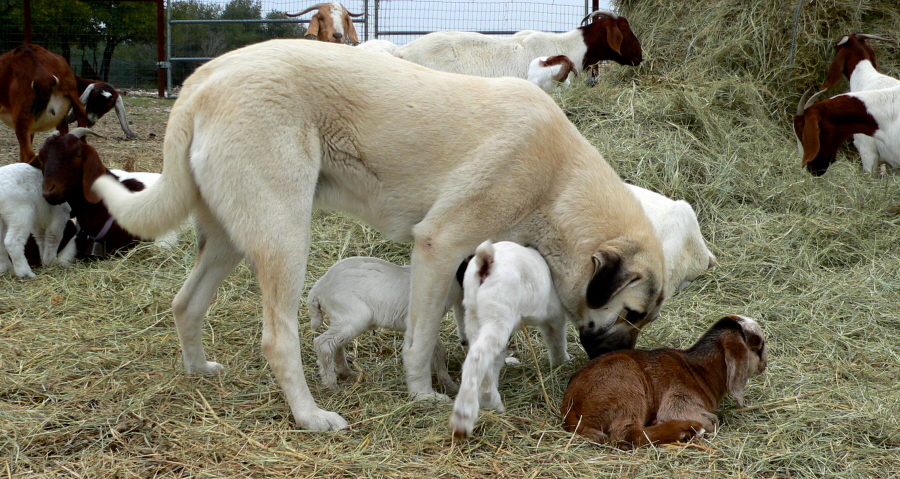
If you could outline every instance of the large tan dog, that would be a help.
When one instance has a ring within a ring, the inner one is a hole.
[[[481,78],[438,72],[401,60],[340,45],[298,40],[274,40],[233,51],[203,65],[187,80],[169,118],[164,147],[164,166],[161,179],[149,189],[132,194],[110,178],[102,177],[92,185],[122,226],[140,236],[154,237],[194,214],[201,239],[195,267],[172,303],[187,372],[216,373],[222,366],[206,360],[201,341],[201,325],[217,288],[243,257],[253,261],[263,301],[263,350],[301,427],[320,430],[341,428],[347,424],[338,414],[318,409],[304,379],[298,333],[298,315],[310,244],[310,223],[313,207],[347,211],[397,241],[413,241],[411,302],[404,351],[408,390],[417,398],[433,396],[430,367],[444,304],[458,266],[484,239],[510,240],[533,246],[546,258],[562,303],[580,329],[582,341],[590,355],[633,346],[640,328],[655,318],[663,299],[664,268],[660,244],[639,204],[611,168],[541,89],[525,80]]]

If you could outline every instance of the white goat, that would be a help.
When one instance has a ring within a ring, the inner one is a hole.
[[[548,265],[538,251],[512,242],[499,242],[494,244],[488,239],[478,247],[464,274],[463,287],[463,303],[465,307],[465,329],[470,345],[462,370],[462,379],[450,421],[455,436],[470,436],[478,414],[479,406],[501,412],[505,410],[498,389],[499,375],[505,361],[507,345],[511,336],[522,325],[537,326],[541,331],[549,351],[550,365],[554,367],[570,359],[566,349],[566,314],[557,294]]]
[[[573,61],[578,72],[603,60],[611,60],[624,65],[639,65],[643,59],[640,43],[630,28],[627,20],[610,11],[598,10],[585,17],[582,23],[596,18],[594,22],[565,33],[557,33],[528,30],[518,32],[510,37],[499,37],[470,32],[458,32],[450,31],[430,33],[399,48],[394,56],[440,71],[487,77],[504,77],[508,76],[527,79],[529,66],[533,59],[543,56],[565,55]]]
[[[345,356],[344,346],[364,332],[377,327],[404,332],[409,309],[411,266],[399,266],[381,259],[368,257],[350,257],[337,262],[312,287],[307,298],[312,329],[317,330],[323,325],[323,313],[329,316],[329,328],[313,341],[317,353],[323,385],[332,390],[338,389],[336,372],[340,377],[350,377],[352,373]],[[445,348],[439,339],[435,348],[432,364],[438,380],[451,393],[456,393],[457,385],[447,372]],[[452,309],[459,327],[463,320],[462,303],[462,289],[458,281],[453,281],[443,312]]]
[[[372,39],[358,45],[357,48],[385,54],[393,56],[399,47],[392,42],[382,39]]]
[[[48,265],[57,260],[58,249],[71,209],[66,202],[52,207],[42,196],[42,188],[43,176],[41,170],[26,163],[18,163],[0,167],[0,240],[0,274],[11,269],[19,278],[35,276],[28,263],[24,253],[25,245],[30,234],[34,236],[38,246],[42,265]]]
[[[850,92],[856,92],[885,89],[900,86],[900,80],[878,72],[874,49],[866,43],[864,39],[888,40],[877,36],[861,34],[850,34],[842,37],[835,45],[835,56],[829,68],[827,78],[821,89],[827,89],[837,85],[840,81],[842,73],[849,79]],[[853,134],[854,145],[859,152],[863,168],[866,172],[874,172],[876,165],[880,165],[884,174],[885,163],[894,168],[900,167],[900,152],[890,150],[885,143],[874,138],[863,134]]]
[[[573,74],[577,76],[577,69],[574,63],[569,58],[564,55],[556,55],[554,56],[546,56],[535,58],[529,66],[527,79],[548,92],[552,91],[561,83],[565,85],[570,85],[569,75]]]
[[[626,184],[632,193],[636,196],[652,225],[657,236],[662,244],[667,276],[665,285],[666,297],[688,285],[691,281],[716,264],[715,257],[709,250],[700,230],[696,215],[691,205],[682,200],[675,201],[662,195],[634,185]]]

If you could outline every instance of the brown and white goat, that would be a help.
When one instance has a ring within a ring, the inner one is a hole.
[[[115,109],[116,115],[123,132],[129,137],[134,138],[139,136],[129,127],[122,97],[111,84],[98,80],[76,77],[76,81],[81,102],[85,109],[87,117],[87,127],[93,126],[100,118],[111,110]],[[75,113],[73,110],[66,118],[67,123],[75,122]]]
[[[358,36],[351,17],[360,17],[366,13],[355,14],[350,12],[339,2],[331,2],[329,3],[318,3],[296,14],[285,14],[289,17],[297,17],[314,10],[318,10],[311,18],[305,37],[325,42],[338,43],[346,43],[352,45],[359,44]]]
[[[77,87],[74,75],[64,59],[40,46],[31,44],[24,44],[0,56],[0,120],[15,131],[20,150],[19,161],[28,162],[34,159],[35,153],[32,145],[34,133],[56,128],[62,133],[68,132],[68,126],[64,119],[70,108],[74,108],[75,116],[79,126],[85,126],[87,121],[86,114],[77,94]]]
[[[794,129],[797,139],[801,165],[814,175],[821,176],[835,160],[837,152],[841,144],[855,134],[862,134],[870,136],[884,144],[885,152],[894,157],[900,157],[900,86],[886,89],[846,93],[818,103],[814,102],[825,90],[819,91],[807,100],[806,94],[801,97],[794,120]]]
[[[569,78],[570,74],[578,75],[578,70],[574,63],[571,59],[564,55],[536,57],[530,64],[527,79],[540,87],[546,91],[553,91],[555,87],[561,84],[569,85],[570,81]]]
[[[878,36],[863,34],[850,34],[842,37],[835,45],[835,56],[828,70],[827,79],[820,89],[824,90],[840,84],[842,74],[847,77],[851,92],[878,90],[900,86],[900,80],[878,72],[874,49],[866,43],[866,39],[891,41]],[[859,152],[863,168],[866,172],[874,172],[876,165],[880,165],[883,174],[886,165],[900,168],[900,152],[891,151],[883,142],[863,134],[853,134],[854,145]]]
[[[607,10],[598,10],[585,17],[581,27],[564,33],[558,33],[528,30],[518,32],[510,37],[504,38],[472,32],[436,32],[425,35],[399,48],[394,56],[437,70],[484,77],[513,77],[528,79],[529,64],[537,57],[557,55],[565,55],[573,61],[579,72],[603,60],[611,60],[623,65],[636,66],[642,62],[642,50],[639,40],[631,30],[627,19]]]
[[[135,246],[142,238],[132,235],[118,225],[105,206],[90,188],[96,178],[105,174],[111,174],[103,164],[96,150],[84,141],[85,134],[97,134],[86,128],[77,128],[65,135],[52,135],[45,142],[38,154],[38,162],[43,172],[43,198],[53,206],[66,202],[72,207],[72,213],[87,238],[86,244],[79,249],[88,256],[104,256],[108,254],[127,251]],[[125,179],[119,181],[131,191],[141,191],[147,186],[141,181],[134,179]]]
[[[625,449],[651,444],[663,444],[688,440],[706,431],[714,431],[719,421],[714,411],[727,393],[741,406],[747,379],[764,372],[767,362],[767,353],[761,328],[753,318],[731,315],[718,321],[689,349],[623,350],[605,354],[591,361],[573,375],[565,392],[562,404],[563,428],[597,442]]]

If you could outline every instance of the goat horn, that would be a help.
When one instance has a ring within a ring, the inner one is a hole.
[[[620,17],[614,12],[607,10],[599,9],[589,14],[582,20],[581,24],[585,25],[587,21],[596,17],[604,16],[616,20]]]
[[[72,129],[69,133],[79,139],[83,139],[86,134],[91,134],[101,138],[105,138],[104,136],[99,134],[88,128],[80,127]]]
[[[326,3],[317,3],[319,4],[315,4],[300,12],[295,14],[290,14],[286,13],[284,14],[288,17],[295,17],[300,16],[313,10],[316,10],[322,7]]]
[[[857,34],[856,37],[859,38],[877,40],[884,41],[892,43],[897,43],[892,40],[878,36],[874,35],[866,34]]]
[[[805,110],[804,106],[807,99],[810,94],[811,89],[807,89],[803,94],[798,102],[796,114],[798,116],[802,116]]]
[[[804,104],[801,97],[801,102],[798,106],[798,115],[801,115],[816,102],[817,98],[827,91],[827,89],[822,89],[817,92],[808,98]],[[802,103],[802,109],[800,106]]]

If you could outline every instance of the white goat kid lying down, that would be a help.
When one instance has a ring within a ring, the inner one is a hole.
[[[564,55],[557,55],[555,56],[546,56],[535,58],[529,66],[527,79],[548,92],[552,91],[561,84],[570,85],[570,75],[577,76],[577,69],[575,65],[569,58]]]
[[[716,264],[716,258],[709,250],[702,235],[696,215],[691,205],[682,200],[673,200],[662,195],[634,185],[625,184],[639,201],[662,245],[666,266],[666,297],[685,287],[692,281]]]
[[[16,276],[22,278],[35,276],[29,265],[24,252],[29,233],[35,237],[40,253],[42,265],[46,266],[57,260],[58,249],[71,209],[67,202],[54,206],[49,204],[42,195],[43,175],[41,170],[27,163],[16,163],[0,167],[0,273],[12,270]]]
[[[471,436],[478,414],[479,406],[501,412],[505,410],[498,388],[499,374],[505,362],[508,340],[522,325],[539,327],[549,351],[552,368],[570,359],[566,349],[566,314],[557,294],[547,263],[537,251],[512,242],[492,243],[489,239],[478,247],[464,274],[463,287],[463,302],[465,309],[465,330],[470,345],[462,369],[462,380],[450,420],[454,436]]]
[[[371,39],[358,45],[357,48],[393,56],[399,47],[392,42],[382,39]]]
[[[345,356],[344,346],[364,332],[378,327],[401,332],[406,331],[406,320],[409,310],[411,266],[400,266],[377,258],[365,257],[350,257],[342,260],[333,265],[312,287],[307,298],[312,329],[317,330],[323,325],[323,313],[329,316],[329,328],[313,341],[318,358],[323,385],[332,390],[338,390],[337,376],[350,377],[352,373]],[[438,380],[452,394],[456,392],[457,385],[447,372],[445,348],[439,339],[436,344],[432,365]],[[451,285],[444,312],[452,309],[458,323],[463,320],[462,303],[462,287],[455,280]]]

